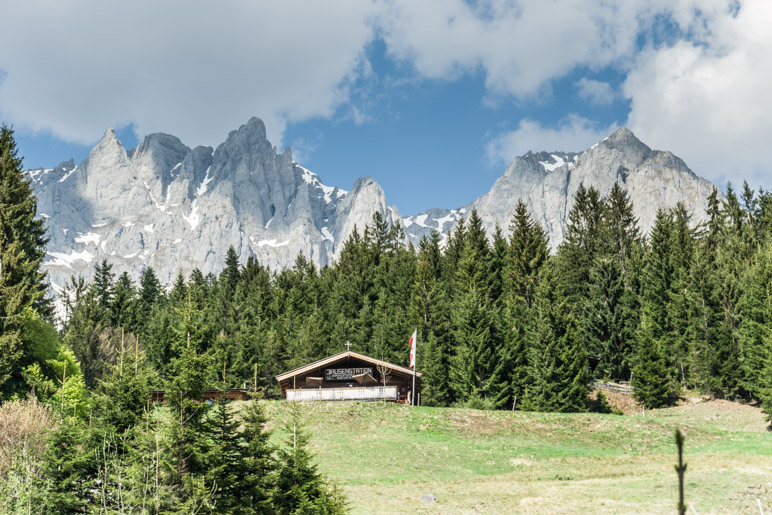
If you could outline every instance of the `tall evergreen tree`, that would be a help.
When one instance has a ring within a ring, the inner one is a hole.
[[[26,308],[35,308],[42,316],[50,315],[50,307],[44,297],[45,289],[45,273],[41,271],[40,266],[45,255],[45,246],[47,242],[43,219],[36,219],[37,201],[28,180],[23,177],[22,160],[18,153],[12,129],[4,125],[0,129],[0,398],[21,387],[23,383],[19,363],[23,358],[24,352],[20,326],[22,314]]]
[[[99,306],[104,310],[106,314],[109,309],[113,299],[115,285],[114,280],[115,275],[112,271],[113,265],[108,263],[106,259],[95,265],[95,271],[93,283],[93,287],[95,292],[95,296]]]
[[[627,264],[634,254],[641,241],[640,231],[638,227],[638,220],[634,215],[633,206],[626,192],[620,187],[619,183],[615,183],[605,200],[606,207],[604,211],[603,231],[608,253],[616,259],[622,267],[623,273],[627,273]]]
[[[638,337],[637,352],[635,358],[635,365],[633,369],[633,379],[632,383],[635,388],[634,398],[649,408],[659,408],[673,403],[677,396],[677,391],[674,385],[673,377],[665,355],[665,350],[662,344],[654,338],[647,324],[645,316]]]
[[[505,292],[506,304],[512,305],[523,301],[528,309],[533,305],[539,272],[546,261],[549,254],[548,247],[548,240],[545,232],[531,217],[522,198],[518,203],[510,225],[511,236],[509,242],[508,256],[505,274]]]
[[[494,374],[497,350],[500,339],[500,332],[497,327],[499,310],[492,298],[492,257],[487,238],[478,214],[473,210],[466,230],[464,247],[461,252],[456,275],[456,286],[457,290],[452,309],[452,316],[455,340],[458,342],[451,375],[456,398],[463,401],[472,398],[486,398],[490,396]]]
[[[526,408],[538,411],[580,412],[587,410],[587,401],[589,377],[587,373],[587,356],[578,337],[578,325],[568,305],[567,298],[558,286],[555,267],[550,266],[544,270],[544,275],[538,286],[534,305],[531,314],[528,333],[529,359],[529,379],[524,402]]]
[[[288,436],[284,446],[279,449],[278,460],[281,465],[279,471],[277,479],[277,488],[274,498],[274,507],[279,514],[314,513],[327,515],[342,514],[346,510],[342,499],[336,490],[330,488],[312,460],[313,456],[308,450],[309,437],[303,428],[300,419],[299,409],[297,403],[290,403],[290,415],[285,425]]]
[[[453,351],[450,332],[451,324],[447,302],[447,294],[442,281],[442,257],[439,245],[440,237],[434,230],[429,238],[424,238],[419,242],[415,283],[412,289],[411,308],[414,318],[418,320],[419,340],[421,359],[420,367],[424,374],[423,379],[422,404],[441,406],[449,406],[454,400],[451,376],[451,366]]]
[[[617,259],[598,261],[591,271],[591,280],[586,330],[589,351],[593,354],[602,357],[595,372],[602,377],[614,380],[630,380],[631,356],[634,348],[635,330],[638,324],[638,316],[633,295],[624,285],[622,265]]]

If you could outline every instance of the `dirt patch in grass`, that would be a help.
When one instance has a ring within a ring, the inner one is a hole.
[[[637,413],[641,412],[641,408],[638,402],[630,395],[614,392],[602,390],[592,390],[589,397],[593,400],[597,399],[598,393],[603,393],[612,409],[619,411],[626,415]]]

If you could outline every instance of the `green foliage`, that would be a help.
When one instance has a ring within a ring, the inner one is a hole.
[[[587,356],[578,337],[578,326],[573,315],[570,311],[566,297],[556,284],[556,271],[554,267],[548,267],[537,289],[528,332],[530,369],[529,380],[524,401],[526,408],[537,411],[569,412],[586,410],[589,378]]]
[[[303,429],[300,419],[300,407],[294,403],[290,406],[290,415],[284,424],[288,435],[283,447],[279,449],[278,458],[280,465],[277,478],[277,488],[275,498],[275,507],[278,513],[285,514],[337,514],[345,512],[345,503],[335,489],[328,485],[313,463],[311,454],[307,449],[309,438],[307,434]]]
[[[46,239],[43,219],[36,219],[37,202],[29,182],[23,177],[22,160],[18,155],[12,129],[3,124],[0,128],[0,399],[15,393],[24,393],[22,370],[29,360],[21,334],[25,321],[23,315],[26,310],[32,308],[45,315],[50,315],[50,304],[44,297],[45,289],[45,273],[39,269],[45,254]]]
[[[635,360],[636,364],[633,369],[633,379],[632,383],[635,388],[635,398],[648,408],[657,408],[672,404],[677,396],[673,383],[673,379],[667,364],[666,356],[661,344],[653,337],[652,332],[646,325],[647,321],[644,317],[643,326],[639,332],[638,340],[637,353]]]

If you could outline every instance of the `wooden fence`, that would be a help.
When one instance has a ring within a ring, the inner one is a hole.
[[[605,390],[628,395],[632,395],[636,389],[634,387],[621,385],[613,383],[608,383],[592,381],[590,384],[591,388]]]

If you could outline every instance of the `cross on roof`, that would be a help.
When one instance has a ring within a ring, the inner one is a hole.
[[[348,351],[350,351],[350,348],[352,344],[351,343],[347,341],[345,345],[346,345]]]

